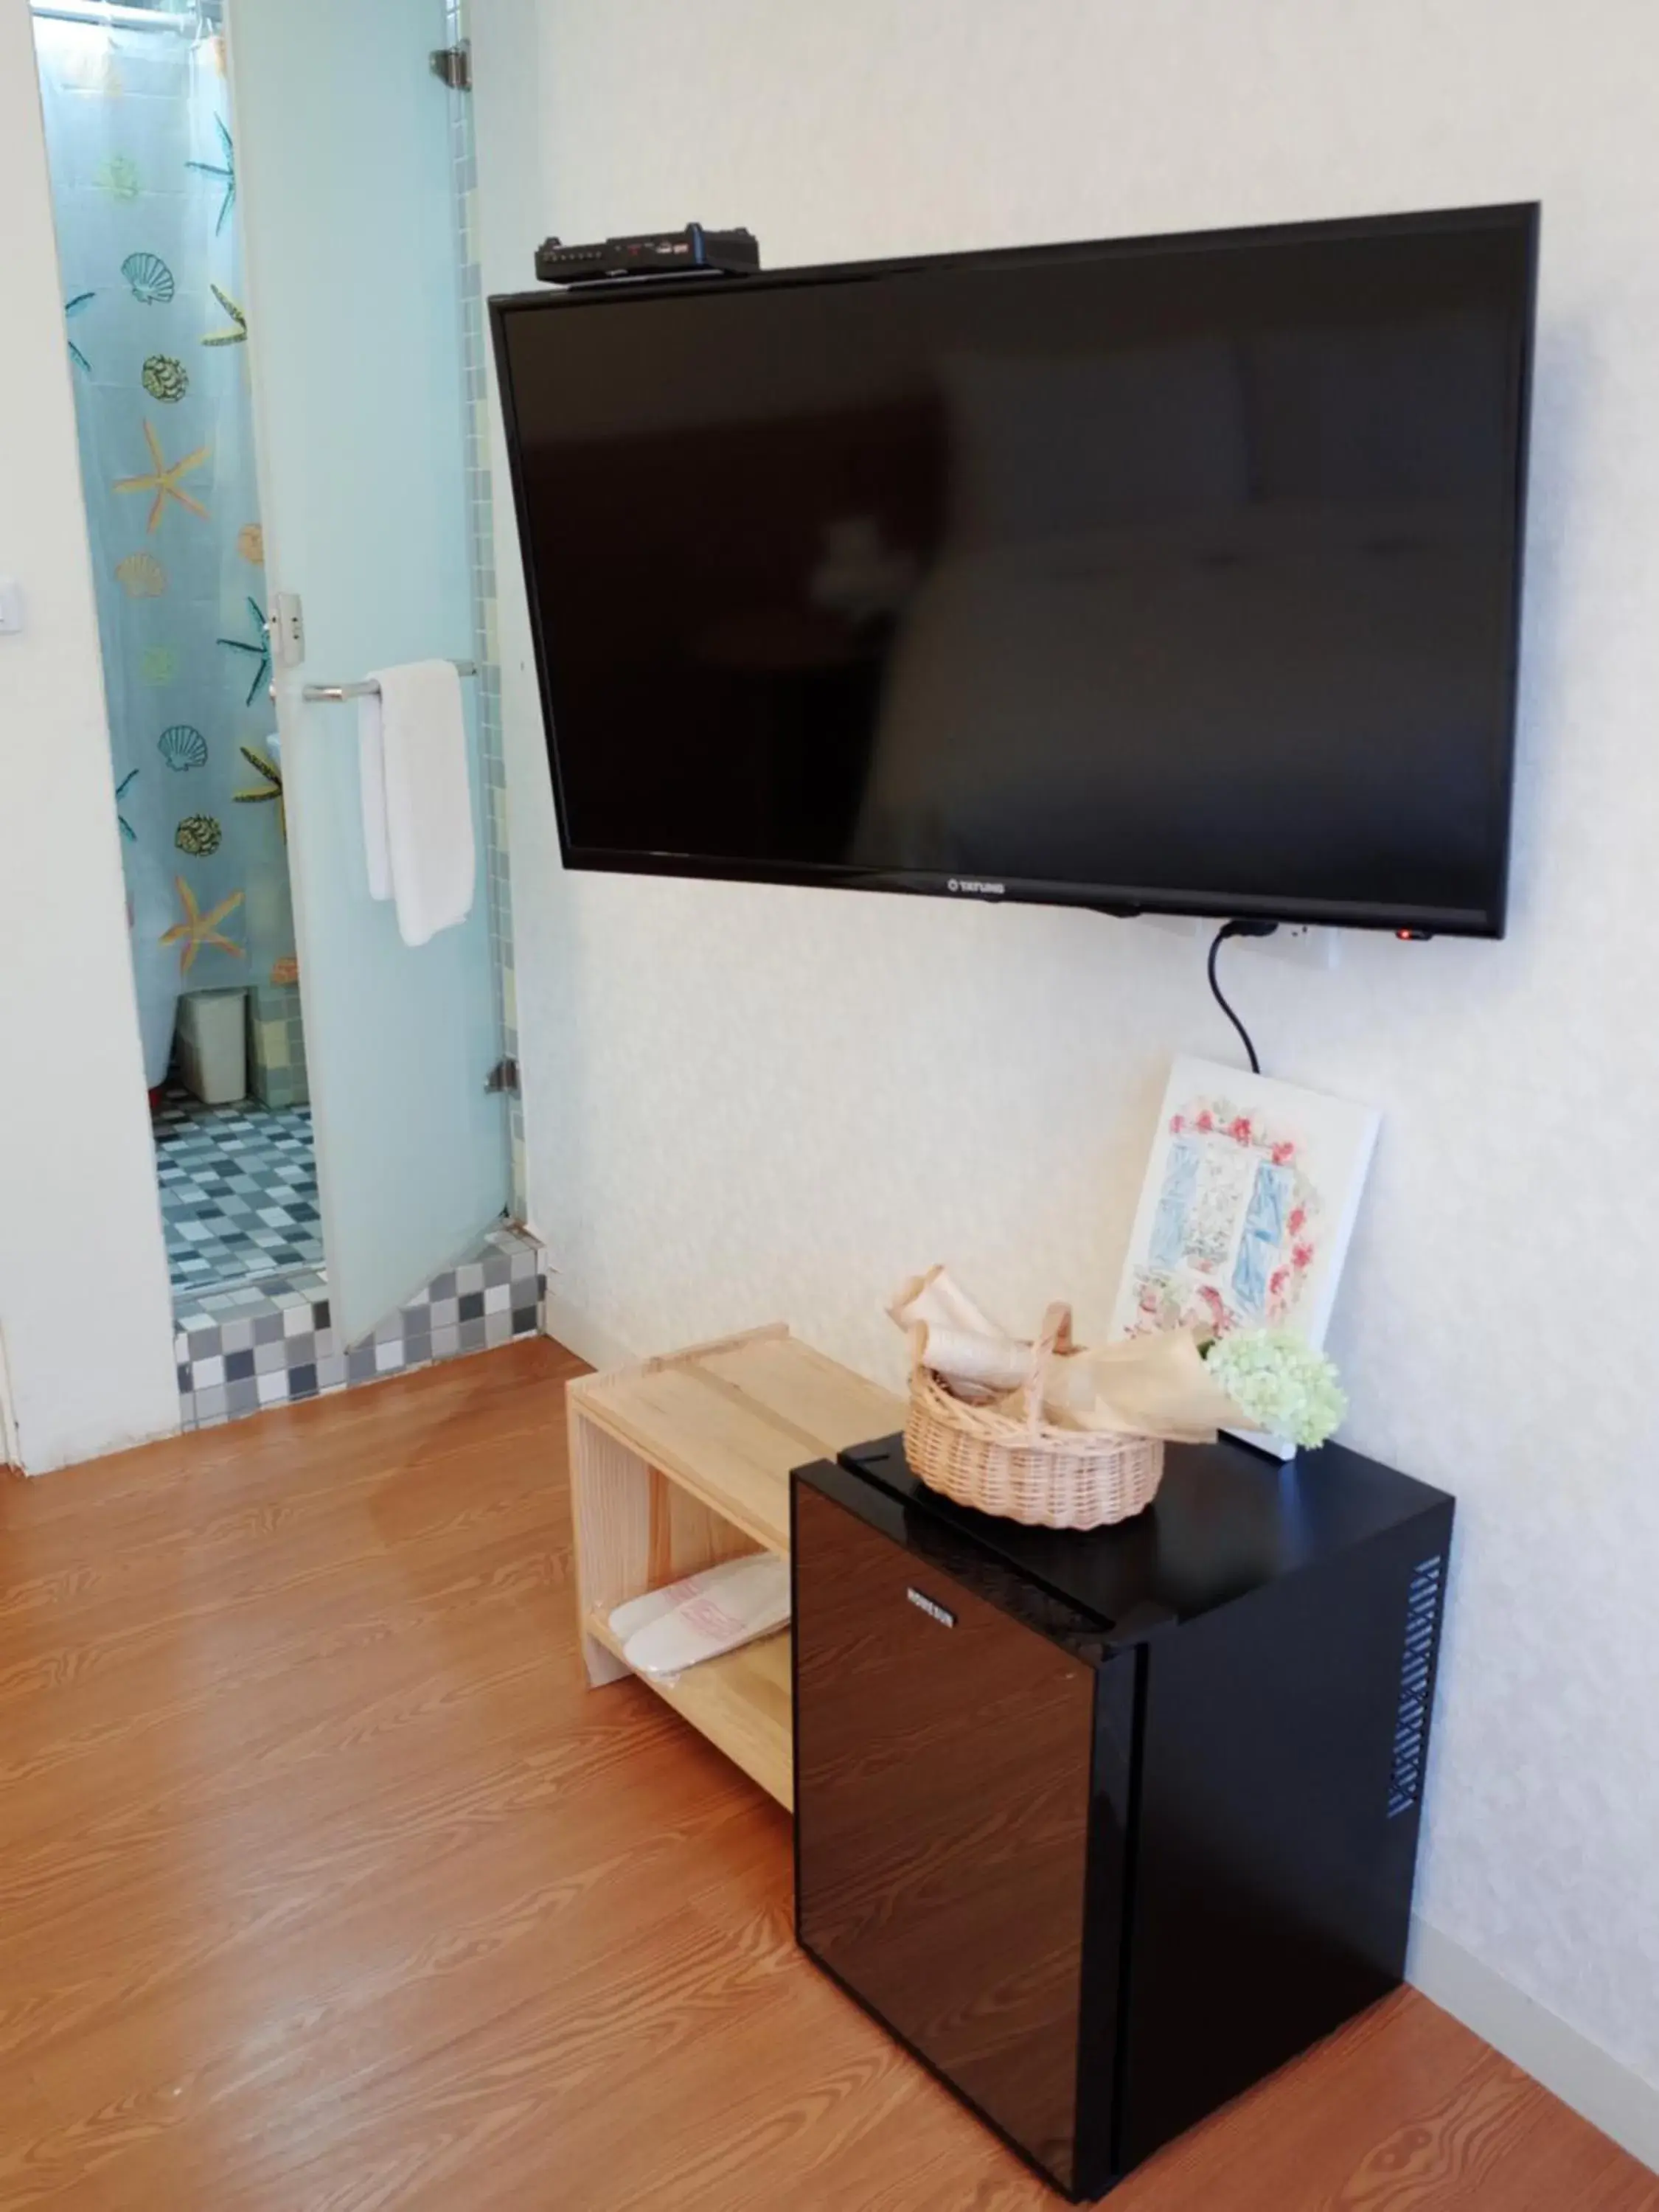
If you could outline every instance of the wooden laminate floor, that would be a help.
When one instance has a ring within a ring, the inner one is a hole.
[[[585,1690],[573,1632],[561,1409],[569,1357],[541,1342],[488,1354],[28,1483],[0,1480],[0,2206],[98,2207],[100,2212],[366,2212],[372,2207],[520,2212],[1015,2212],[1057,2200],[797,1954],[790,1941],[788,1830],[784,1814],[637,1685]],[[1164,2154],[1114,2198],[1115,2212],[1410,2212],[1425,2206],[1534,2212],[1656,2212],[1659,2182],[1424,1999],[1405,1992]]]

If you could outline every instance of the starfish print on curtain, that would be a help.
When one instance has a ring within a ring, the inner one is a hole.
[[[75,295],[64,302],[64,312],[66,320],[73,319],[83,313],[95,297],[95,290],[87,290]],[[91,363],[71,337],[68,341],[68,349],[72,361],[85,373],[91,374]]]
[[[251,705],[263,684],[268,680],[270,673],[270,646],[264,612],[251,597],[246,600],[255,635],[253,641],[222,637],[216,641],[222,646],[252,659],[256,664],[244,705]]]
[[[233,795],[236,803],[252,804],[274,801],[277,805],[279,826],[284,842],[287,836],[283,779],[280,768],[255,747],[243,743],[239,748],[243,757],[264,781],[262,787],[253,787],[236,791]]]
[[[155,495],[146,528],[152,534],[158,527],[167,501],[171,498],[205,521],[210,519],[208,509],[180,488],[179,479],[207,461],[210,449],[204,446],[170,465],[166,462],[161,444],[152,425],[145,419],[142,427],[154,467],[149,474],[117,481],[112,488],[118,492],[149,491]]]
[[[191,159],[185,164],[187,168],[220,180],[223,187],[223,196],[215,228],[216,236],[222,232],[236,199],[236,180],[234,144],[231,134],[222,120],[216,117],[215,125],[222,152],[222,162],[216,165]]]
[[[180,975],[190,973],[198,953],[206,945],[246,959],[245,949],[223,935],[217,927],[243,901],[244,892],[238,889],[204,914],[188,882],[182,876],[175,878],[175,885],[185,918],[166,931],[159,941],[163,945],[181,944]]]
[[[210,281],[209,288],[220,306],[230,318],[233,325],[230,329],[204,335],[200,342],[206,347],[223,347],[246,343],[247,337],[247,322],[246,313],[240,304]]]

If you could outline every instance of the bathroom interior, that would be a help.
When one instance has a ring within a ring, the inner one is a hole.
[[[544,1258],[524,1223],[511,994],[511,932],[497,673],[481,669],[493,617],[489,484],[476,434],[484,385],[483,311],[468,230],[476,179],[470,106],[432,67],[431,39],[459,19],[438,0],[420,22],[392,3],[364,28],[372,52],[395,53],[402,75],[390,112],[407,129],[426,216],[417,230],[419,344],[432,366],[428,436],[453,409],[440,526],[460,556],[442,565],[442,605],[364,570],[361,547],[319,582],[317,544],[341,545],[338,473],[319,479],[303,430],[295,378],[342,377],[341,404],[360,409],[347,469],[353,513],[377,511],[368,478],[372,368],[362,343],[336,361],[328,332],[307,323],[305,193],[253,196],[255,253],[301,241],[300,279],[263,354],[245,301],[246,216],[223,0],[31,0],[110,736],[110,803],[118,836],[171,1296],[180,1425],[204,1427],[501,1343],[540,1328]],[[305,568],[329,678],[427,655],[440,643],[478,682],[469,722],[473,819],[483,826],[479,894],[465,922],[412,954],[363,876],[351,707],[363,685],[301,687],[300,654],[275,655],[254,434],[256,414],[265,419],[266,497],[293,520],[311,497],[324,517]],[[268,158],[286,143],[282,73],[308,53],[280,9],[231,26],[268,37],[253,87]],[[295,795],[314,730],[313,844],[288,812],[278,713],[288,714]],[[294,882],[313,936],[311,1034],[303,1021]],[[346,241],[349,252],[385,253],[364,206]],[[332,1116],[313,1119],[312,1087],[333,1066]],[[387,1143],[386,1098],[421,1100]],[[402,483],[404,429],[390,425],[386,465]],[[363,1058],[369,1006],[390,1029]],[[380,148],[368,132],[351,158],[370,167]],[[350,792],[330,778],[349,760]]]
[[[313,1303],[321,1296],[323,1255],[288,862],[281,758],[271,696],[264,546],[256,486],[236,165],[219,0],[111,8],[62,0],[33,8],[109,717],[112,782],[171,1285],[179,1329],[207,1328],[240,1313]]]

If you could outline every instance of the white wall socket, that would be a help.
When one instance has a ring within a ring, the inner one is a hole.
[[[1339,965],[1340,932],[1328,926],[1282,923],[1273,935],[1261,938],[1245,938],[1231,940],[1225,951],[1228,957],[1248,951],[1285,961],[1304,968],[1328,970]]]
[[[26,609],[21,584],[15,578],[0,575],[0,635],[19,633],[26,627]]]
[[[1224,957],[1248,951],[1257,952],[1304,968],[1328,970],[1338,966],[1340,936],[1334,927],[1283,923],[1273,935],[1259,938],[1240,938],[1229,940]],[[1202,935],[1207,942],[1220,924],[1191,916],[1151,915],[1137,917],[1144,924],[1171,934],[1191,938]]]

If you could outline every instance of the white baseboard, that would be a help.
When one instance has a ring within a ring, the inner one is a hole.
[[[1645,2165],[1659,2172],[1659,2088],[1628,2069],[1546,2007],[1528,1996],[1439,1929],[1413,1914],[1407,1974],[1414,1987],[1477,2033]]]
[[[641,1356],[586,1310],[556,1292],[550,1283],[544,1302],[544,1332],[599,1370],[635,1364]]]

